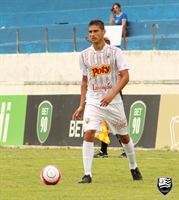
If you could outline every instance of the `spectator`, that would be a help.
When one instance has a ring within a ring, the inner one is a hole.
[[[118,3],[114,3],[111,10],[111,15],[109,23],[111,25],[121,25],[123,26],[122,35],[122,36],[124,40],[124,50],[126,50],[126,44],[127,28],[127,15],[121,11],[121,5]]]

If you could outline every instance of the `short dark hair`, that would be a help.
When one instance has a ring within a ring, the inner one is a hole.
[[[104,25],[103,21],[102,21],[98,19],[93,19],[95,20],[91,20],[89,23],[88,27],[93,25],[100,26],[98,27],[102,30],[106,29],[104,27]]]

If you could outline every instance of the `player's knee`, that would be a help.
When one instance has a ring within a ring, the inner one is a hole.
[[[93,130],[87,130],[84,135],[84,140],[88,142],[93,142],[94,140],[95,132],[97,131]]]
[[[128,134],[126,135],[119,135],[120,141],[124,144],[128,144],[130,140],[130,138]]]

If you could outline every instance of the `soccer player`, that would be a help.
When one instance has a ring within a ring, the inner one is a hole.
[[[119,93],[127,84],[129,80],[128,66],[122,52],[119,48],[111,46],[105,43],[104,38],[105,32],[104,23],[100,20],[91,20],[88,25],[89,35],[93,45],[81,52],[79,60],[82,72],[81,95],[80,105],[71,118],[74,120],[79,119],[83,119],[84,125],[84,138],[82,150],[84,169],[84,175],[78,183],[88,183],[92,182],[92,163],[94,151],[94,137],[96,132],[104,119],[109,128],[109,131],[115,135],[118,133],[129,162],[129,167],[134,181],[135,180],[142,180],[142,176],[138,168],[136,161],[133,142],[128,133],[127,122],[121,97]],[[120,82],[118,77],[120,72]]]
[[[107,158],[108,156],[107,150],[108,144],[102,141],[101,142],[101,149],[99,150],[100,151],[94,154],[94,158]],[[127,157],[125,152],[123,148],[123,152],[122,152],[120,156],[119,154],[119,158],[125,158]],[[105,44],[106,43],[110,45],[111,44],[110,40],[106,37],[104,37]],[[116,136],[122,148],[122,144],[118,135],[118,133]],[[92,42],[89,36],[87,36],[86,39],[87,41]],[[122,90],[121,92],[120,90],[121,99],[123,100]],[[107,126],[106,129],[108,129]],[[120,80],[120,77],[119,78]]]

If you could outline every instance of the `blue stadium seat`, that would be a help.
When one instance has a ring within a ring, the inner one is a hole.
[[[80,0],[76,1],[66,0],[67,1],[45,0],[38,1],[24,0],[23,3],[19,0],[10,2],[5,0],[1,0],[0,41],[1,53],[16,53],[17,38],[19,39],[20,53],[33,53],[46,52],[47,45],[46,38],[48,37],[48,52],[67,52],[80,51],[89,46],[89,42],[84,39],[88,34],[88,22],[92,19],[97,18],[103,20],[106,26],[109,22],[110,12],[111,5],[115,2],[111,0],[90,0]],[[155,48],[158,50],[179,50],[178,39],[179,41],[179,0],[149,0],[140,0],[136,1],[130,0],[121,0],[120,3],[122,6],[122,11],[127,13],[129,21],[127,44],[127,50],[151,50]],[[68,22],[68,24],[59,25],[60,22]],[[76,47],[74,44],[74,34],[76,38]],[[73,28],[77,28],[75,34]],[[19,31],[18,38],[16,29]],[[122,44],[120,48],[124,48]],[[48,36],[47,34],[46,30],[48,30]]]

